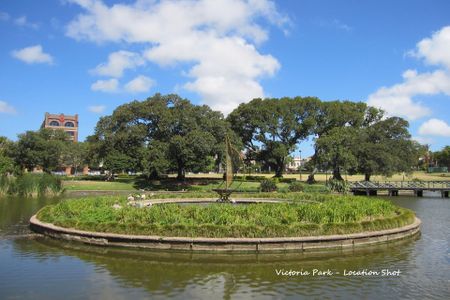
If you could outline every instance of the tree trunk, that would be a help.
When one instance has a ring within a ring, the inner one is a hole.
[[[178,166],[177,175],[177,179],[180,180],[184,181],[185,177],[185,171],[183,165],[179,163]]]
[[[333,177],[334,179],[342,181],[343,179],[340,173],[340,172],[339,168],[335,168],[333,171]]]
[[[283,176],[284,163],[282,162],[277,162],[276,166],[275,167],[275,176],[273,177],[278,178],[284,177]]]
[[[314,178],[314,173],[310,173],[312,174],[309,174],[306,182],[309,184],[313,184],[316,183],[315,176]]]
[[[309,173],[308,178],[306,182],[309,184],[313,184],[316,183],[315,177],[315,173],[319,170],[316,168],[314,168],[310,174]]]
[[[370,173],[366,173],[365,176],[365,181],[370,181],[371,174]]]

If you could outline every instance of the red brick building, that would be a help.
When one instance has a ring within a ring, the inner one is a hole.
[[[78,118],[78,114],[72,115],[56,114],[52,114],[45,112],[45,118],[40,128],[56,129],[63,130],[69,134],[70,140],[77,144],[78,141],[78,131],[79,125]],[[74,173],[72,166],[62,166],[66,175],[70,175]],[[83,174],[87,174],[89,169],[86,165],[83,169]]]
[[[69,134],[70,138],[74,143],[78,142],[78,114],[73,115],[55,114],[45,113],[45,118],[40,128],[58,129],[62,129]]]

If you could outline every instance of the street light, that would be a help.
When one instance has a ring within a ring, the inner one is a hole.
[[[299,159],[300,157],[299,164],[299,173],[300,181],[302,181],[302,174],[301,169],[302,165],[301,154],[301,150],[299,150]]]

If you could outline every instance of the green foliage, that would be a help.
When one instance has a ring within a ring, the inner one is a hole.
[[[72,227],[85,230],[133,234],[204,237],[264,237],[287,236],[303,236],[325,234],[341,234],[392,228],[412,223],[414,219],[414,215],[411,211],[397,207],[388,201],[363,197],[315,195],[299,193],[294,193],[285,199],[292,200],[282,203],[266,203],[243,205],[222,204],[196,205],[184,205],[174,204],[154,205],[149,208],[138,208],[126,206],[126,198],[115,196],[66,200],[55,205],[47,206],[38,213],[38,218],[43,221],[66,227]],[[116,203],[121,205],[122,209],[116,209],[112,207]],[[311,203],[311,199],[319,200]],[[196,194],[189,194],[189,198]]]
[[[128,155],[117,151],[113,151],[109,153],[108,154],[104,160],[104,167],[108,170],[110,171],[110,177],[111,177],[116,173],[125,172],[123,171],[131,170],[133,167],[133,163],[132,158]]]
[[[389,118],[381,119],[371,123],[361,130],[356,149],[353,150],[358,160],[358,166],[356,171],[365,174],[366,180],[370,180],[370,175],[378,174],[389,176],[399,172],[404,172],[411,173],[412,167],[416,165],[419,157],[420,145],[410,140],[410,135],[408,131],[408,122],[402,118],[394,117]]]
[[[328,114],[340,106],[344,107],[348,106],[344,111],[349,116],[340,116],[340,121],[332,122],[318,131],[318,136],[315,147],[314,163],[323,169],[333,169],[333,177],[342,181],[341,172],[345,171],[350,174],[359,173],[365,174],[365,179],[370,180],[370,175],[379,175],[390,176],[398,172],[411,172],[413,166],[417,165],[419,154],[423,147],[410,140],[410,135],[408,131],[408,122],[401,118],[395,117],[384,118],[383,111],[363,105],[353,106],[347,103],[333,103],[331,109],[323,115],[321,119],[335,118]]]
[[[0,136],[0,176],[13,173],[15,170],[15,165],[13,159],[11,158],[11,154],[13,145],[14,144],[5,137]]]
[[[64,149],[70,143],[68,140],[68,136],[64,131],[59,130],[42,129],[38,131],[28,131],[19,135],[19,140],[14,146],[13,157],[17,165],[19,165],[22,169],[26,168],[30,171],[37,167],[41,167],[45,172],[49,173],[49,172],[57,169],[61,164],[61,160]]]
[[[194,105],[176,95],[164,95],[156,94],[143,102],[135,101],[122,105],[116,108],[111,116],[102,117],[97,124],[95,134],[88,138],[92,155],[98,163],[112,155],[116,157],[129,158],[121,160],[128,165],[120,168],[142,171],[149,178],[155,178],[170,171],[176,171],[179,179],[183,179],[187,170],[196,171],[211,169],[213,157],[217,157],[217,165],[223,157],[223,140],[228,126],[220,112],[214,111],[207,106],[200,106]],[[104,166],[108,168],[111,164]]]
[[[60,160],[60,165],[65,166],[70,166],[74,168],[76,174],[86,165],[87,165],[89,161],[88,154],[88,143],[78,142],[76,143],[65,143],[62,152]]]
[[[328,180],[327,184],[326,185],[331,191],[340,193],[344,194],[348,194],[350,190],[350,187],[348,182],[343,180],[340,180],[332,178],[333,179]]]
[[[300,98],[302,97],[289,98],[285,97],[280,99],[254,99],[248,103],[242,104],[231,113],[227,119],[235,133],[240,137],[247,151],[247,160],[256,160],[275,171],[275,177],[281,177],[286,163],[286,159],[294,150],[298,143],[304,140],[311,134],[316,122],[316,116],[317,108],[320,102],[317,98],[310,97]]]
[[[302,183],[295,181],[291,183],[290,182],[288,189],[291,192],[300,192],[304,191],[304,185]]]
[[[341,170],[345,170],[354,169],[357,165],[357,158],[355,154],[351,149],[354,148],[357,143],[358,137],[358,130],[352,127],[336,127],[331,129],[325,134],[320,137],[316,142],[316,162],[317,162],[325,166],[325,168],[331,168],[333,171],[333,176],[337,179],[342,180],[341,174]]]
[[[14,161],[10,158],[6,156],[4,156],[0,154],[0,176],[2,176],[13,172],[14,170]]]
[[[16,177],[10,176],[0,176],[0,195],[15,195],[19,196],[28,197],[50,195],[58,195],[64,192],[61,179],[53,175],[45,173],[39,174],[26,173]]]
[[[450,169],[450,146],[445,146],[441,151],[437,151],[432,153],[432,159],[436,161],[438,166],[445,167],[447,167],[449,171]]]
[[[260,191],[265,192],[273,192],[277,190],[277,186],[275,181],[274,180],[266,179],[260,182]]]

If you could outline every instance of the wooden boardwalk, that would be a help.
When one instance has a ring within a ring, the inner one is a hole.
[[[350,183],[350,190],[356,195],[377,195],[377,191],[388,191],[389,196],[398,196],[399,191],[413,191],[416,196],[421,197],[423,196],[423,192],[426,191],[441,192],[441,196],[447,198],[449,197],[450,187],[450,181],[386,181],[382,182],[362,181]]]

